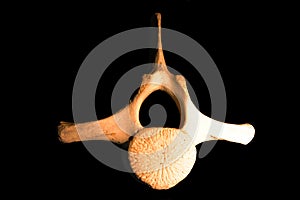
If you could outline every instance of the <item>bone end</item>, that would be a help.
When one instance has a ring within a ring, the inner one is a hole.
[[[59,124],[58,129],[59,140],[64,143],[68,143],[81,141],[80,140],[80,138],[78,134],[74,123],[64,122],[60,122],[60,126]]]
[[[255,132],[255,131],[254,127],[250,124],[243,124],[239,125],[229,124],[230,125],[226,125],[218,138],[218,139],[225,140],[242,144],[246,145],[253,139]]]
[[[158,23],[158,27],[161,27],[161,14],[159,13],[155,13],[155,14],[157,18]]]
[[[158,49],[155,60],[156,66],[155,64],[156,70],[167,71],[167,66],[164,57],[162,47],[161,30],[161,15],[160,13],[156,13],[157,20],[158,32],[158,36],[157,51]]]
[[[255,132],[255,128],[250,124],[244,124],[241,126],[245,126],[243,127],[247,128],[245,132],[245,134],[244,139],[242,144],[246,144],[245,145],[249,143],[254,138]]]

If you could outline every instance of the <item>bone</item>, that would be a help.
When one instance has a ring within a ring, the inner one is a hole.
[[[234,124],[224,123],[210,118],[201,113],[195,106],[189,98],[186,104],[186,119],[185,123],[182,128],[184,130],[189,133],[194,140],[194,144],[196,145],[203,142],[211,140],[226,140],[231,142],[240,143],[245,145],[249,143],[253,139],[255,131],[254,127],[248,123],[244,124]]]
[[[145,128],[136,135],[130,143],[129,150],[129,159],[131,166],[137,177],[155,189],[161,190],[173,187],[185,178],[189,174],[192,169],[196,159],[196,149],[192,142],[190,135],[179,129],[169,128]]]
[[[76,124],[65,122],[61,122],[58,131],[61,142],[67,143],[90,140],[106,140],[118,143],[123,143],[129,140],[129,136],[134,136],[129,146],[128,153],[130,163],[137,177],[150,186],[155,189],[168,189],[175,186],[187,176],[192,169],[196,159],[196,150],[195,146],[203,142],[211,140],[224,140],[237,143],[248,144],[254,136],[255,130],[253,126],[249,124],[231,124],[218,121],[210,118],[201,113],[195,106],[190,98],[186,84],[185,78],[181,75],[175,75],[169,72],[164,58],[161,37],[161,15],[157,12],[158,30],[158,37],[157,52],[153,71],[149,74],[145,74],[142,79],[141,85],[138,93],[130,104],[115,114],[107,118],[96,121]],[[139,121],[139,111],[142,104],[147,97],[156,90],[162,90],[169,94],[176,103],[181,115],[181,121],[179,129],[158,127],[144,128]]]
[[[127,106],[114,115],[101,120],[76,124],[67,122],[61,122],[58,128],[59,136],[60,141],[67,143],[92,140],[102,140],[111,141],[117,143],[123,143],[127,141],[131,135],[127,133],[133,133],[140,129],[140,125],[134,125],[132,121],[130,121],[131,117],[129,112],[130,106]]]

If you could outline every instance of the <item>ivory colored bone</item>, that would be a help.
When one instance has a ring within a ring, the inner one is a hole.
[[[161,15],[157,13],[158,27],[158,49],[155,61],[153,72],[144,76],[138,93],[131,103],[115,114],[107,118],[96,121],[77,124],[62,122],[59,128],[59,137],[62,142],[72,142],[88,140],[107,140],[119,143],[123,143],[127,141],[131,135],[135,135],[129,146],[129,159],[133,170],[140,179],[155,189],[167,189],[174,186],[188,175],[194,164],[196,157],[196,145],[202,142],[212,140],[225,140],[244,144],[248,144],[254,136],[255,131],[253,126],[249,124],[244,124],[238,125],[219,122],[204,115],[195,107],[190,98],[186,84],[185,78],[181,75],[175,75],[169,72],[166,65],[163,53],[161,39]],[[156,90],[162,90],[168,93],[175,101],[181,113],[181,120],[180,129],[170,128],[144,128],[139,121],[139,110],[142,104],[147,97]]]

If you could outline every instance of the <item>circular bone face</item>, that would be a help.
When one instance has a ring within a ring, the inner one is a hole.
[[[196,150],[189,135],[180,129],[168,128],[144,128],[135,135],[129,146],[129,159],[133,170],[139,179],[148,184],[155,189],[167,189],[173,187],[187,176],[191,170],[196,160]]]

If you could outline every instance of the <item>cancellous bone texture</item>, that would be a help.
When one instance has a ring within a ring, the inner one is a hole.
[[[191,100],[187,90],[185,78],[180,75],[175,75],[169,72],[164,59],[161,40],[161,16],[158,12],[157,16],[158,24],[158,50],[155,61],[154,69],[151,74],[145,74],[138,93],[132,102],[117,113],[107,118],[101,120],[90,122],[77,124],[62,122],[59,128],[59,136],[61,141],[65,143],[88,140],[108,140],[117,143],[123,143],[129,140],[130,135],[135,135],[130,143],[128,151],[131,166],[137,177],[155,189],[167,189],[173,187],[187,176],[191,170],[196,160],[196,145],[202,142],[212,140],[225,140],[238,143],[245,144],[249,143],[254,136],[255,131],[252,125],[248,124],[244,124],[238,125],[225,123],[214,120],[202,114],[195,106]],[[156,127],[150,128],[144,128],[139,121],[139,110],[143,102],[150,94],[157,90],[161,90],[167,92],[175,101],[181,114],[181,120],[180,129]]]

